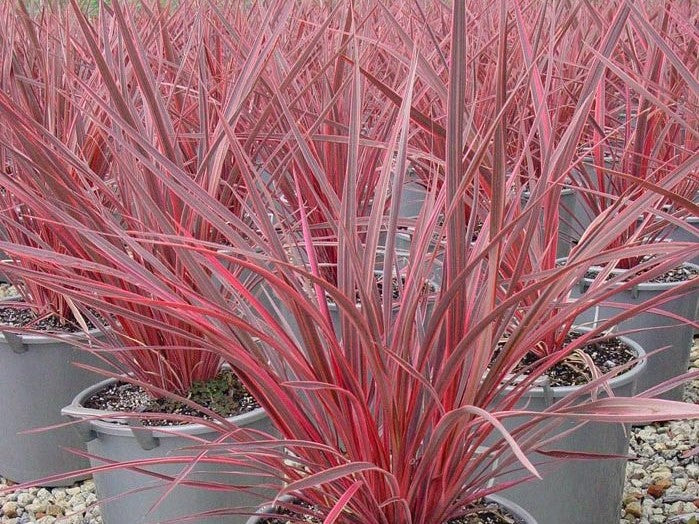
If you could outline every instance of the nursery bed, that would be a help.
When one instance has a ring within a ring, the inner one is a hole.
[[[681,453],[699,442],[699,421],[677,421],[633,428],[630,451],[638,457],[629,462],[620,524],[634,524],[689,523],[692,517],[699,519],[699,457],[682,458]],[[30,523],[51,524],[64,515],[73,515],[62,521],[68,524],[102,524],[98,506],[89,507],[96,501],[93,482],[88,480],[68,488],[34,488],[0,497],[0,524],[23,524]],[[699,403],[699,380],[695,380],[685,388],[685,401]],[[695,342],[691,357],[691,366],[699,369],[699,337]],[[5,479],[0,478],[0,489],[6,485]]]

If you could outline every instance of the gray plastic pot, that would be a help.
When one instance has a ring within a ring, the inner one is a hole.
[[[543,478],[526,482],[502,492],[503,496],[516,503],[525,505],[537,521],[547,524],[618,524],[626,469],[626,459],[611,459],[568,461],[548,468],[537,464],[551,460],[541,454],[533,453],[527,456],[536,466]],[[628,428],[620,424],[588,423],[546,448],[572,451],[625,455],[628,451],[629,435]],[[529,390],[518,404],[518,408],[542,412],[553,403],[578,390],[578,386],[565,387],[535,387]],[[631,369],[609,381],[609,385],[615,396],[627,397],[635,394],[637,381],[643,374],[646,364],[644,359]],[[625,337],[619,337],[634,349],[640,358],[646,354],[640,345]],[[505,425],[510,430],[527,421],[526,416],[505,421]],[[560,428],[561,433],[573,427],[574,423],[565,422]],[[521,478],[519,473],[515,476],[499,477],[496,482],[504,481],[508,478]],[[586,331],[581,328],[573,328],[577,331]]]
[[[649,353],[660,348],[668,348],[648,357],[648,364],[646,372],[639,380],[638,391],[643,391],[686,372],[688,367],[694,330],[692,326],[661,314],[649,312],[643,312],[618,324],[615,330],[621,333],[629,332],[625,335],[639,344]],[[672,283],[643,283],[628,290],[619,292],[611,297],[608,301],[633,306],[638,305],[679,284]],[[686,293],[660,305],[655,308],[690,320],[696,319],[699,300],[699,279],[696,279],[696,289],[692,292]],[[608,319],[624,311],[622,308],[608,306],[603,303],[586,311],[576,318],[576,324],[592,326],[603,320]],[[684,386],[679,386],[659,397],[671,400],[682,400]],[[574,298],[582,295],[589,287],[592,281],[585,278],[571,294]]]
[[[574,232],[577,228],[577,216],[578,198],[575,192],[571,188],[566,188],[561,191],[559,203],[559,225],[557,249],[557,258],[568,256],[573,242],[579,240],[580,234]],[[528,201],[529,193],[525,192],[522,197],[523,206]]]
[[[583,191],[575,190],[576,200],[575,213],[573,223],[572,234],[574,242],[579,240],[583,232],[589,225],[594,217],[594,212],[588,207],[586,196]],[[595,178],[589,179],[596,176],[596,170],[593,158],[588,156],[583,159],[582,166],[586,173],[584,176],[579,168],[574,169],[570,175],[571,179],[582,185],[582,179],[595,180]],[[615,193],[612,183],[613,179],[612,175],[604,175],[604,187],[600,188],[592,187],[593,190],[597,189],[610,194],[614,195]],[[604,160],[605,168],[609,169],[613,167],[614,159],[609,156],[605,156]],[[587,183],[582,186],[587,188]]]
[[[519,505],[508,499],[502,496],[495,495],[486,496],[486,500],[496,503],[502,508],[508,511],[513,516],[517,518],[516,524],[537,524],[537,520],[532,515]],[[259,510],[256,515],[252,516],[247,520],[247,524],[259,524],[264,518],[258,515],[270,512],[271,508],[268,506]]]
[[[328,307],[332,323],[336,334],[341,335],[341,323],[342,325],[341,315],[338,306],[332,302],[328,302]],[[428,322],[434,308],[435,299],[427,300],[427,304],[424,319],[425,324]],[[437,290],[440,288],[436,281],[431,281],[429,284]],[[377,270],[373,273],[378,276],[383,275],[382,271]],[[398,308],[394,306],[393,311],[394,318],[397,314]],[[360,308],[361,304],[357,304],[356,307]],[[437,291],[433,292],[436,298]]]
[[[68,422],[61,415],[61,409],[78,392],[95,381],[95,374],[74,366],[72,362],[79,362],[99,367],[102,361],[85,350],[77,349],[71,341],[87,342],[87,336],[78,334],[63,335],[60,340],[39,335],[19,335],[7,332],[0,335],[0,419],[2,426],[2,437],[0,441],[0,475],[16,482],[25,482],[88,467],[87,460],[63,448],[81,448],[81,441],[71,427],[64,427],[34,434],[19,434],[27,430],[52,426]],[[44,486],[59,486],[74,483],[75,477],[70,480],[49,482]],[[99,336],[99,331],[90,331],[90,336]]]
[[[426,193],[425,187],[416,181],[409,181],[404,186],[401,192],[401,200],[399,206],[399,217],[408,218],[416,218],[419,214],[424,204]]]
[[[2,266],[0,263],[0,283],[9,283],[9,280],[7,276],[3,270],[2,272]],[[0,250],[0,262],[5,261],[10,261],[10,259],[6,253],[4,251]]]
[[[216,491],[179,485],[154,510],[150,511],[169,486],[168,482],[149,475],[125,469],[116,469],[94,474],[95,485],[104,524],[140,524],[166,521],[217,509],[255,507],[268,493],[261,493],[260,498],[238,491]],[[214,440],[221,434],[200,423],[162,428],[140,427],[109,419],[111,412],[85,408],[82,403],[89,397],[115,381],[110,378],[81,391],[61,413],[79,422],[75,426],[86,444],[88,454],[106,460],[90,459],[91,466],[105,465],[105,461],[122,462],[163,458],[174,456],[196,456],[197,451],[181,449],[200,443],[193,439]],[[242,470],[236,466],[213,464],[197,464],[185,480],[225,483],[230,486],[254,486],[266,481],[252,472],[246,475],[229,473],[232,469]],[[227,420],[240,427],[254,429],[271,433],[273,428],[265,412],[261,408]],[[188,466],[184,464],[159,464],[142,468],[149,471],[174,476]],[[243,524],[248,517],[229,515],[217,517],[209,516],[200,521],[209,524]]]
[[[690,242],[699,243],[699,216],[691,216],[686,219],[687,223],[694,228],[693,232],[683,228],[676,227],[669,233],[668,238],[671,240],[681,242]],[[699,266],[699,255],[689,260],[689,262]]]

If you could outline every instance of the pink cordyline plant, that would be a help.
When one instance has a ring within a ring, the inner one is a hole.
[[[200,273],[190,274],[180,260],[188,254],[175,252],[165,244],[139,245],[136,240],[124,241],[122,235],[155,232],[171,235],[188,235],[203,241],[240,244],[254,237],[255,220],[243,221],[244,187],[225,149],[220,113],[241,113],[239,128],[243,128],[250,108],[239,103],[246,86],[245,78],[255,67],[254,57],[261,47],[241,49],[235,41],[222,37],[214,23],[204,24],[204,18],[190,19],[185,8],[170,13],[167,23],[170,28],[185,26],[177,38],[162,30],[163,19],[148,11],[132,14],[117,7],[100,12],[95,21],[100,32],[61,11],[44,10],[40,18],[46,26],[38,33],[63,52],[50,55],[64,85],[54,85],[52,74],[39,68],[33,80],[21,76],[8,84],[3,108],[18,115],[14,125],[3,130],[1,153],[8,168],[2,175],[3,200],[6,205],[5,228],[13,244],[93,261],[137,260],[151,271],[157,271],[165,281],[215,286]],[[113,297],[108,307],[99,309],[110,328],[103,349],[112,353],[122,372],[130,371],[143,382],[155,387],[184,394],[194,381],[212,378],[220,370],[220,355],[200,349],[201,334],[193,326],[183,326],[161,310]],[[143,166],[127,152],[120,154],[118,141],[104,139],[118,137],[121,122],[141,132],[140,148],[149,143],[231,211],[240,229],[228,240],[188,211],[168,189],[148,174],[153,166]],[[71,229],[58,227],[45,202],[61,202],[64,214],[105,235],[104,244],[96,251]],[[65,296],[20,277],[22,291],[26,288],[28,301],[62,317],[68,316]],[[142,292],[138,280],[117,271],[95,276],[95,291],[104,284],[137,294]],[[229,56],[248,56],[233,61],[240,67],[220,72],[221,61],[203,62],[198,58],[213,50]],[[163,50],[162,62],[155,72],[144,66],[147,46]],[[192,29],[204,36],[209,48],[191,48],[184,38]],[[17,39],[16,47],[42,56],[34,38]],[[31,258],[15,251],[12,265],[35,271]],[[145,43],[136,39],[126,47],[118,32],[152,35]],[[25,63],[10,50],[6,50],[13,71]],[[77,202],[71,195],[81,186],[89,203]],[[102,137],[96,161],[92,136]],[[20,12],[12,21],[27,23],[27,13]],[[159,320],[157,327],[138,320],[142,317]],[[89,78],[83,75],[84,63],[91,63]],[[33,100],[45,101],[46,106],[32,107]],[[238,23],[239,31],[249,31],[250,25]],[[56,100],[47,99],[46,93],[55,94]],[[60,33],[49,30],[54,27],[64,28]],[[48,147],[31,147],[31,142]],[[30,147],[16,149],[23,142]],[[118,85],[129,88],[127,94]],[[55,127],[59,115],[61,126]]]
[[[54,136],[82,156],[93,172],[101,175],[105,173],[105,159],[100,149],[105,136],[82,115],[89,111],[81,99],[66,103],[65,93],[69,92],[80,82],[90,83],[94,77],[89,68],[84,67],[83,49],[69,44],[69,29],[54,12],[46,11],[38,18],[32,18],[22,2],[16,7],[5,4],[0,13],[4,30],[0,38],[0,63],[3,73],[0,77],[0,88],[12,98],[14,107],[19,111],[30,116]],[[28,208],[22,204],[23,199],[7,191],[4,185],[0,195],[0,227],[4,239],[14,243],[60,252],[83,252],[81,247],[62,235],[60,229],[35,219]],[[26,282],[14,282],[18,291],[39,316],[52,314],[69,321],[77,312],[62,296]],[[12,158],[5,148],[0,148],[0,167],[4,177],[14,180],[25,166],[21,157]],[[94,186],[104,197],[103,205],[108,208],[118,205],[101,180]],[[100,119],[99,112],[92,111],[92,118]],[[70,174],[66,172],[66,180],[70,180]]]
[[[599,228],[630,202],[650,191],[656,192],[653,204],[646,206],[638,220],[632,222],[613,239],[610,246],[655,242],[664,239],[672,228],[689,228],[684,219],[697,211],[689,204],[696,202],[699,183],[696,155],[699,137],[697,133],[699,104],[696,61],[686,59],[695,52],[698,43],[696,31],[688,26],[692,8],[684,2],[667,2],[662,4],[632,5],[629,25],[623,45],[618,46],[617,53],[604,61],[608,68],[605,80],[597,89],[593,113],[588,122],[587,140],[580,142],[584,160],[571,178],[581,197],[584,210],[594,221],[590,228]],[[661,181],[677,170],[682,170],[685,176],[672,187],[662,184],[667,191],[657,191]],[[643,257],[632,257],[618,261],[618,267],[628,269],[643,261]]]
[[[342,93],[349,117],[345,132],[316,130],[312,142],[347,143],[343,199],[326,194],[337,251],[337,280],[329,280],[310,262],[310,270],[289,261],[283,242],[301,232],[309,248],[313,237],[306,217],[318,200],[305,193],[296,193],[300,224],[269,218],[268,165],[280,183],[299,181],[298,159],[314,164],[302,119],[280,95],[252,133],[240,132],[240,109],[266,89],[274,93],[306,77],[299,68],[245,67],[245,87],[221,113],[219,140],[246,184],[243,201],[258,226],[253,229],[153,139],[118,110],[117,90],[97,104],[107,113],[113,163],[134,172],[166,194],[181,213],[126,229],[113,227],[89,188],[100,176],[36,122],[18,113],[7,96],[0,93],[0,122],[25,141],[6,141],[14,155],[24,154],[37,179],[70,199],[50,198],[38,184],[26,187],[24,201],[45,221],[59,225],[90,249],[90,259],[2,242],[0,248],[33,264],[14,268],[18,276],[87,306],[154,329],[164,329],[162,318],[172,321],[184,338],[228,363],[270,417],[282,438],[241,432],[220,417],[206,423],[221,432],[220,443],[196,443],[200,461],[226,464],[231,471],[252,463],[281,494],[290,494],[310,503],[326,522],[366,524],[438,524],[465,513],[483,497],[538,475],[527,456],[535,450],[554,455],[562,421],[625,423],[699,417],[699,406],[651,398],[698,373],[689,373],[636,398],[596,396],[610,376],[602,376],[539,414],[516,408],[522,396],[551,364],[605,333],[619,316],[549,353],[525,374],[515,367],[545,336],[571,324],[579,313],[612,294],[675,265],[697,250],[687,243],[609,246],[609,240],[653,203],[652,191],[669,192],[692,165],[685,162],[659,179],[620,213],[616,225],[592,230],[565,267],[549,263],[555,240],[539,241],[531,254],[523,247],[540,233],[540,221],[552,205],[547,199],[570,170],[599,85],[621,37],[635,12],[623,0],[614,4],[614,13],[586,43],[596,51],[566,131],[542,148],[524,137],[520,160],[536,150],[550,161],[523,209],[509,165],[506,116],[514,104],[530,104],[521,114],[536,114],[540,145],[546,137],[541,93],[531,79],[533,66],[509,69],[512,23],[525,6],[515,0],[497,4],[490,28],[497,44],[492,101],[482,112],[472,135],[463,132],[471,112],[480,107],[477,91],[468,91],[467,15],[483,9],[481,2],[454,2],[446,44],[447,78],[434,74],[419,45],[408,45],[401,63],[389,62],[394,78],[406,78],[385,100],[397,106],[382,140],[362,142],[362,124],[377,114],[364,115],[361,16],[374,10],[384,23],[380,27],[400,27],[389,5],[369,0],[352,4],[347,11],[326,6],[311,10],[283,2],[273,4],[255,26],[254,55],[245,64],[295,63],[281,36],[311,12],[315,28],[304,42],[314,46],[325,31],[341,31],[350,87]],[[443,99],[444,152],[432,151],[434,170],[444,181],[425,203],[401,277],[398,298],[381,292],[375,278],[378,234],[386,230],[388,245],[382,261],[384,283],[395,275],[396,255],[390,244],[398,231],[397,203],[372,209],[365,229],[358,227],[357,186],[360,153],[375,147],[381,161],[372,202],[389,202],[409,161],[411,135],[424,124],[412,109],[416,92]],[[600,287],[576,302],[568,294],[588,266],[639,255],[653,255],[645,274]],[[444,228],[444,271],[437,297],[423,291],[437,261],[430,247],[436,231]],[[123,2],[113,2],[121,37],[132,60],[143,56],[132,18],[121,16]],[[81,183],[68,186],[58,170],[31,160],[51,155],[57,165],[70,165],[81,174]],[[227,241],[226,251],[178,223],[185,216]],[[223,21],[234,12],[221,13],[206,6],[188,5],[188,17]],[[253,272],[276,297],[272,304],[260,300],[245,276]],[[325,309],[327,294],[342,312],[342,338],[336,334]],[[488,176],[490,201],[475,214],[482,179]],[[187,464],[172,481],[171,488],[184,481],[205,488],[222,488],[187,479]],[[530,421],[508,432],[502,422],[526,414]],[[522,474],[520,479],[503,481],[497,463]],[[323,169],[312,170],[320,189],[330,185]],[[479,218],[484,227],[472,246],[470,234]],[[179,271],[166,265],[158,253],[171,253]],[[520,31],[531,41],[536,28],[525,25]],[[295,326],[274,314],[284,308]],[[37,150],[36,158],[25,154],[27,141]],[[576,8],[595,14],[590,4],[582,1]],[[178,464],[184,459],[169,456],[162,463]],[[285,129],[284,134],[269,138],[271,129]],[[83,34],[90,34],[89,22],[82,19]],[[276,150],[278,158],[260,158]],[[159,313],[150,318],[141,308]],[[543,252],[547,262],[534,260]]]

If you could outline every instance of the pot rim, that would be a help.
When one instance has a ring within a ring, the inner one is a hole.
[[[488,500],[496,503],[507,510],[515,516],[520,518],[525,524],[537,524],[536,519],[526,510],[518,504],[508,499],[504,496],[495,494],[491,494],[484,497]],[[267,511],[274,506],[267,504],[256,511],[255,515],[250,516],[246,524],[259,524],[261,518],[259,515]],[[287,501],[293,498],[291,495],[285,495],[279,500]]]
[[[664,283],[662,282],[643,282],[635,285],[634,288],[636,288],[640,291],[663,291],[677,286],[689,281],[685,281]],[[699,270],[699,266],[690,262],[685,262],[680,265],[685,266]],[[619,275],[627,270],[622,269],[614,269],[611,274]],[[594,279],[583,277],[581,280],[587,284],[591,284]],[[590,266],[589,271],[599,270],[601,270],[602,266]],[[567,258],[558,260],[564,261],[568,259]],[[694,277],[698,280],[699,280],[699,277]]]
[[[613,335],[617,338],[630,347],[636,352],[638,361],[634,366],[623,373],[609,380],[607,383],[611,390],[622,387],[630,383],[635,380],[645,372],[647,365],[646,353],[642,346],[633,340],[623,335]],[[558,398],[566,396],[585,386],[586,385],[576,385],[572,386],[553,386],[545,388],[541,386],[533,386],[524,393],[524,396],[533,397],[537,398],[547,396],[552,392],[554,397]],[[572,326],[570,331],[585,332],[593,331],[593,328],[582,326]],[[505,391],[511,391],[515,386],[506,386]]]
[[[189,424],[173,426],[145,426],[138,429],[128,424],[110,421],[109,414],[122,414],[126,412],[121,412],[87,408],[82,404],[86,398],[100,390],[116,382],[117,378],[109,378],[93,385],[83,390],[74,397],[71,404],[61,409],[61,414],[75,420],[81,420],[85,424],[89,424],[91,430],[96,432],[115,436],[136,438],[133,430],[151,431],[153,435],[159,438],[178,438],[182,435],[198,435],[213,432],[212,427],[202,424]],[[243,427],[253,424],[266,416],[265,410],[260,407],[249,412],[225,418],[226,420],[239,427]],[[121,417],[121,421],[127,420]]]
[[[560,196],[569,196],[573,194],[574,192],[574,187],[569,187],[565,186],[561,189]],[[524,198],[528,199],[530,195],[530,191],[526,191],[522,193],[522,197],[524,200]],[[568,183],[566,182],[567,183],[562,183],[564,184]]]

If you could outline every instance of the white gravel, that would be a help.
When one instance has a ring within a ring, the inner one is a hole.
[[[52,524],[101,524],[102,520],[96,503],[97,499],[94,482],[90,479],[66,488],[32,488],[22,491],[8,494],[0,499],[0,512],[2,524],[22,524],[29,523]],[[0,477],[0,490],[8,484],[6,480]]]
[[[633,429],[631,440],[631,453],[637,457],[628,463],[620,524],[671,524],[699,522],[699,456],[683,458],[682,453],[699,445],[699,420],[653,424]],[[685,401],[699,403],[699,379],[687,384],[685,391]],[[699,369],[699,339],[695,339],[695,343],[691,356],[691,367]]]

